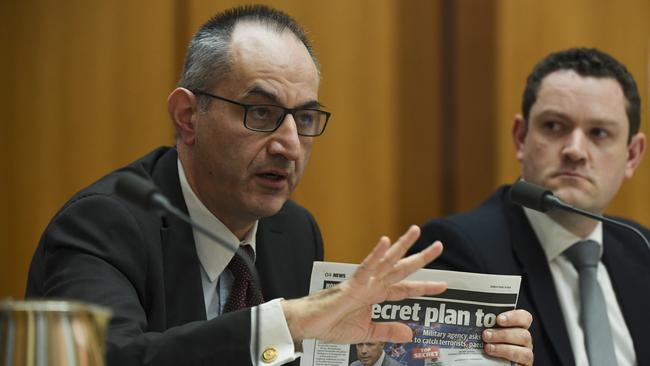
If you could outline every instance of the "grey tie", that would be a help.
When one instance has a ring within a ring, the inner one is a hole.
[[[579,272],[581,310],[580,315],[580,322],[583,330],[586,349],[590,366],[608,366],[617,365],[605,300],[597,279],[597,268],[600,257],[600,247],[598,243],[591,240],[576,243],[563,252]]]

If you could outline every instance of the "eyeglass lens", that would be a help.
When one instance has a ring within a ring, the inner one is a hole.
[[[246,124],[248,128],[260,131],[272,131],[281,123],[286,116],[284,108],[273,106],[253,106],[248,109],[246,117]],[[316,135],[320,134],[323,126],[326,119],[326,115],[320,111],[306,109],[293,112],[293,117],[297,128],[297,132],[302,135]]]

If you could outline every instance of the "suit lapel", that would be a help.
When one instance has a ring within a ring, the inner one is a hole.
[[[274,230],[267,225],[263,225],[260,221],[256,241],[256,260],[255,264],[260,278],[263,295],[265,300],[268,300],[279,297],[283,297],[279,293],[277,278],[277,273],[273,269],[280,267],[279,263],[274,263],[275,259],[273,253],[273,248],[278,248],[283,242],[281,233]],[[286,253],[284,250],[282,253]]]
[[[301,211],[296,209],[295,204],[289,200],[277,214],[260,220],[257,236],[257,251],[258,255],[256,265],[260,273],[264,295],[266,299],[281,297],[289,299],[304,296],[308,293],[313,260],[317,259],[322,260],[317,249],[322,248],[320,241],[315,236],[305,217],[301,217]]]
[[[184,324],[193,321],[206,319],[205,306],[201,281],[200,267],[196,251],[192,229],[189,225],[170,215],[166,214],[161,217],[161,237],[166,307],[167,327]],[[164,154],[156,165],[152,175],[154,181],[163,193],[175,207],[187,214],[187,210],[180,187],[177,166],[177,154],[175,149],[171,149]]]
[[[543,329],[563,365],[575,365],[574,361],[571,346],[554,283],[544,252],[533,230],[525,216],[522,209],[509,203],[505,203],[505,210],[510,229],[510,233],[515,255],[521,264],[523,279],[522,291],[526,291],[529,295],[534,318],[536,316],[537,326]]]
[[[290,298],[302,295],[295,293],[297,290],[291,277],[295,275],[295,270],[290,263],[290,258],[294,258],[294,254],[290,245],[289,240],[285,237],[283,224],[286,214],[282,209],[278,214],[261,220],[258,229],[256,251],[257,255],[256,262],[256,266],[259,272],[261,279],[263,292],[265,300],[268,300],[279,297]]]
[[[622,312],[634,343],[634,347],[638,365],[650,364],[650,348],[646,346],[649,340],[647,328],[650,323],[650,269],[650,255],[646,246],[636,237],[623,234],[619,239],[613,235],[612,229],[604,226],[603,243],[604,247],[603,262],[607,269]]]

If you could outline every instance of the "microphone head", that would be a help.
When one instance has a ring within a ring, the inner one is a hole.
[[[153,182],[150,181],[141,176],[129,171],[122,172],[116,183],[115,188],[116,194],[128,201],[146,210],[151,209],[154,205],[153,197],[160,192]]]
[[[548,197],[554,197],[552,192],[540,186],[525,181],[520,179],[511,186],[509,193],[511,202],[541,212],[545,212],[552,208],[548,201]]]

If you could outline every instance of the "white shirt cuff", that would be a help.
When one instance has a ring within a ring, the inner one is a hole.
[[[280,303],[283,299],[278,298],[260,305],[251,309],[251,343],[250,347],[253,364],[256,364],[255,360],[258,360],[257,364],[270,366],[281,365],[292,361],[301,356],[303,354],[295,351],[294,345],[282,307]],[[256,312],[260,310],[259,342],[260,340],[259,354],[255,355],[256,323]]]

